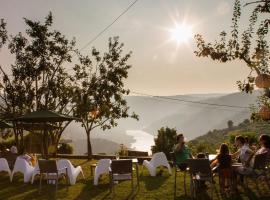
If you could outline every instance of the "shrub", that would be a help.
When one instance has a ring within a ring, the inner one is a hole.
[[[73,154],[73,147],[71,145],[64,143],[63,144],[62,143],[58,149],[58,153],[61,154]]]
[[[166,154],[167,158],[170,158],[170,153],[173,149],[174,146],[176,142],[176,138],[177,134],[176,129],[172,128],[173,129],[166,127],[167,128],[162,127],[162,128],[158,130],[158,133],[157,138],[154,139],[155,144],[151,149],[153,153],[159,152],[163,152]]]

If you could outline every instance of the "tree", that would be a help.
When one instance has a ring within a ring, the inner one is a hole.
[[[241,7],[240,0],[235,0],[232,21],[232,29],[230,34],[228,34],[224,31],[221,32],[219,36],[219,40],[212,43],[208,43],[203,39],[202,35],[196,34],[195,38],[197,45],[197,51],[194,53],[199,57],[209,57],[213,60],[223,62],[227,62],[235,60],[240,60],[246,63],[246,66],[250,68],[250,73],[245,81],[237,81],[237,84],[240,90],[250,94],[254,89],[255,76],[262,74],[270,74],[269,69],[269,46],[267,41],[268,27],[270,23],[270,19],[267,18],[267,15],[259,15],[262,13],[269,13],[270,5],[268,1],[262,1],[252,2],[245,5],[256,3],[258,3],[251,13],[249,20],[249,24],[247,28],[240,34],[239,22],[241,15]],[[270,97],[270,92],[269,88],[265,88],[265,96]],[[259,25],[258,23],[258,19],[262,19]]]
[[[154,153],[159,152],[163,152],[166,154],[167,158],[170,158],[170,152],[174,151],[173,150],[173,148],[176,142],[177,133],[176,129],[172,128],[165,127],[167,128],[162,127],[162,128],[158,130],[158,133],[157,138],[154,139],[155,144],[156,145],[152,146],[152,152]]]
[[[76,85],[75,94],[73,99],[74,107],[74,116],[81,118],[83,128],[85,129],[87,137],[87,146],[88,158],[91,158],[92,152],[91,140],[90,137],[92,130],[99,127],[104,130],[117,126],[117,120],[121,118],[126,118],[130,117],[138,120],[138,116],[134,113],[129,113],[129,108],[125,99],[124,96],[129,94],[129,90],[124,88],[124,81],[128,76],[128,70],[132,67],[126,63],[132,54],[130,53],[123,55],[123,44],[119,42],[119,37],[109,38],[108,51],[102,55],[95,47],[91,50],[92,61],[90,56],[84,56],[77,52],[78,54],[80,63],[74,67],[75,74],[74,78],[76,81]]]
[[[228,129],[232,129],[233,127],[233,121],[232,120],[228,120],[227,125],[228,125]]]
[[[9,76],[4,69],[0,65],[0,97],[1,101],[0,110],[0,117],[6,119],[11,119],[25,114],[29,112],[42,109],[51,110],[64,114],[69,114],[73,108],[70,104],[70,100],[73,92],[71,76],[65,70],[64,65],[71,62],[72,57],[71,52],[74,51],[75,41],[74,39],[70,41],[63,35],[59,31],[51,30],[53,22],[53,18],[50,12],[43,23],[23,18],[27,26],[25,37],[21,32],[14,36],[8,36],[6,28],[6,24],[2,18],[0,28],[0,47],[6,45],[10,52],[15,58],[15,62],[11,66],[11,73]],[[44,131],[43,137],[49,137],[52,144],[56,146],[60,139],[61,135],[69,122],[56,123],[58,129],[51,131]],[[23,133],[22,129],[18,128],[15,122],[13,122],[16,143],[23,148]],[[48,154],[47,144],[44,144],[43,153]],[[19,145],[18,138],[20,134],[22,143]]]

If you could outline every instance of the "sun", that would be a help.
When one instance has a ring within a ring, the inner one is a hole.
[[[170,36],[171,37],[170,40],[175,41],[176,41],[178,45],[185,42],[188,42],[189,39],[192,38],[193,34],[192,29],[192,27],[187,25],[183,23],[184,24],[176,24],[173,28],[169,30]]]

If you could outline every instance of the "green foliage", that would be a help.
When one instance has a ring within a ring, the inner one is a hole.
[[[235,151],[236,150],[234,144],[235,138],[237,135],[241,135],[245,137],[248,137],[250,144],[255,144],[258,142],[258,138],[260,134],[269,134],[270,136],[270,125],[269,123],[260,121],[261,122],[252,122],[247,119],[246,119],[238,125],[234,126],[230,129],[229,128],[218,130],[210,131],[206,134],[196,138],[197,139],[191,140],[188,144],[191,149],[192,149],[192,153],[195,154],[200,152],[203,151],[203,152],[208,151],[209,153],[213,153],[216,154],[216,149],[220,149],[219,148],[222,143],[226,143],[228,144],[231,151]]]
[[[250,131],[251,132],[246,131],[242,131],[239,130],[231,132],[229,134],[229,140],[230,144],[234,144],[235,140],[235,136],[236,137],[240,135],[244,137],[247,137],[250,144],[253,144],[258,142],[258,133]]]
[[[58,153],[61,154],[73,154],[73,147],[71,145],[64,143],[63,144],[62,143],[58,149]]]
[[[163,152],[166,154],[167,158],[170,158],[170,151],[171,153],[176,142],[176,139],[177,133],[176,129],[172,128],[165,127],[167,128],[162,127],[162,128],[158,130],[157,138],[154,139],[155,144],[156,145],[152,146],[152,152],[154,153],[159,152]]]
[[[108,51],[102,55],[97,49],[93,48],[91,54],[92,59],[88,56],[84,56],[78,53],[80,64],[77,64],[74,68],[75,74],[74,78],[76,82],[75,93],[73,97],[74,109],[74,116],[81,118],[82,123],[87,135],[88,156],[92,156],[92,149],[90,139],[90,132],[99,126],[103,130],[110,129],[118,125],[117,120],[130,117],[138,120],[138,116],[134,113],[129,113],[129,108],[125,99],[124,96],[129,94],[129,90],[124,87],[124,81],[128,76],[128,71],[131,66],[127,63],[132,53],[123,54],[123,44],[119,42],[119,37],[109,38],[108,47]]]
[[[6,44],[9,51],[15,58],[15,62],[11,66],[11,75],[8,75],[0,65],[0,97],[3,102],[0,107],[0,117],[6,119],[11,119],[25,114],[29,112],[41,109],[52,110],[64,114],[68,114],[72,109],[70,102],[72,95],[72,86],[71,77],[66,71],[64,65],[71,63],[72,56],[71,52],[74,51],[75,41],[73,40],[70,41],[58,31],[52,30],[53,18],[50,12],[43,23],[23,18],[27,27],[24,35],[21,31],[16,35],[7,36],[6,26],[4,20],[1,20],[0,31],[0,47]],[[59,128],[49,133],[50,140],[52,144],[57,145],[64,130],[68,123],[63,122],[55,124]],[[23,148],[23,131],[17,127],[14,121],[15,142]],[[44,145],[44,153],[47,154],[47,144]],[[21,144],[18,143],[18,134],[21,138]]]
[[[25,34],[21,32],[14,36],[8,36],[6,28],[6,24],[2,18],[0,24],[0,48],[6,45],[11,54],[15,57],[15,62],[11,66],[11,75],[8,75],[0,65],[0,97],[3,103],[0,106],[0,118],[9,119],[23,115],[29,112],[42,109],[54,111],[63,114],[72,114],[82,119],[82,125],[85,129],[87,134],[88,150],[90,156],[92,153],[90,138],[90,132],[95,128],[99,127],[104,130],[117,126],[117,119],[130,117],[138,119],[137,114],[128,112],[130,111],[124,96],[129,94],[129,90],[124,87],[124,81],[128,76],[128,71],[131,66],[127,63],[132,53],[123,54],[123,44],[119,42],[119,37],[110,38],[108,44],[108,51],[102,55],[97,49],[93,48],[90,56],[81,55],[75,48],[75,40],[69,40],[63,34],[56,30],[52,30],[53,20],[52,14],[50,12],[43,22],[30,20],[25,18],[24,20],[27,27]],[[43,141],[49,141],[50,145],[45,142],[43,154],[47,154],[49,145],[57,146],[64,130],[70,122],[63,122],[54,124],[58,127],[56,130],[50,130],[48,134],[44,130]],[[15,142],[19,145],[18,138],[20,135],[21,141],[20,146],[23,146],[23,130],[19,129],[14,122]],[[73,66],[74,72],[70,73],[63,67],[71,64],[75,55],[78,63]]]
[[[213,43],[208,43],[203,39],[202,35],[197,34],[195,37],[197,44],[197,51],[194,53],[199,57],[209,57],[213,60],[222,62],[226,62],[236,60],[240,60],[244,61],[251,71],[250,73],[244,81],[237,81],[237,84],[240,90],[247,93],[251,93],[254,89],[255,78],[252,72],[256,72],[257,75],[264,73],[269,74],[269,46],[267,42],[268,28],[270,21],[265,15],[261,15],[261,13],[265,12],[265,7],[260,4],[256,5],[251,14],[249,20],[249,24],[245,30],[240,35],[239,30],[239,24],[241,16],[241,7],[240,0],[235,0],[233,12],[232,23],[232,29],[230,34],[228,34],[224,31],[221,32],[219,39]],[[266,95],[270,96],[268,88],[267,90]],[[259,18],[261,21],[258,25],[258,20]]]

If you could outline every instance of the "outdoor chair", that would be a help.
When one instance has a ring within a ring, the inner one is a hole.
[[[80,173],[81,173],[84,179],[85,179],[81,166],[74,167],[70,161],[66,159],[61,159],[57,161],[57,168],[59,169],[63,169],[65,170],[60,172],[61,173],[63,172],[64,174],[66,173],[65,169],[67,168],[67,173],[69,180],[70,185],[75,185],[77,177]]]
[[[7,172],[9,176],[11,182],[11,171],[8,164],[7,160],[4,158],[0,158],[0,172],[3,171]]]
[[[156,176],[156,171],[157,167],[162,166],[167,167],[170,174],[172,174],[170,165],[169,165],[166,155],[162,152],[157,152],[159,153],[155,153],[150,161],[144,160],[143,162],[143,166],[145,166],[148,170],[151,176]]]
[[[179,173],[183,173],[184,175],[184,189],[185,195],[187,194],[186,189],[186,171],[189,169],[184,170],[180,170],[180,169],[176,163],[176,159],[175,154],[174,152],[170,152],[170,155],[172,160],[175,173],[174,182],[174,200],[176,197],[176,192],[177,174]]]
[[[211,198],[213,198],[213,191],[214,187],[213,174],[210,166],[210,162],[209,159],[204,159],[200,158],[198,159],[188,159],[187,162],[189,169],[191,181],[191,192],[192,198],[196,198],[196,193],[197,195],[199,185],[201,181],[209,182],[211,185]]]
[[[114,192],[114,182],[116,181],[131,180],[131,184],[132,190],[133,192],[133,185],[134,187],[133,180],[133,173],[132,160],[130,159],[123,159],[119,160],[112,160],[111,164],[110,175],[110,180],[111,188],[110,190]]]
[[[24,182],[26,183],[30,181],[33,173],[34,171],[34,167],[31,166],[25,159],[18,157],[17,157],[14,167],[11,174],[11,182],[13,179],[13,177],[15,173],[20,172],[24,175]]]
[[[261,177],[262,178],[264,179],[268,187],[270,187],[268,178],[267,173],[267,153],[261,153],[263,154],[259,154],[255,155],[254,159],[254,163],[252,168],[250,172],[251,173],[243,174],[242,174],[244,177],[254,179],[256,183],[256,186],[258,186],[258,181]],[[247,184],[247,178],[246,180],[246,186]]]
[[[35,183],[34,182],[35,176],[40,174],[40,171],[38,163],[37,163],[34,168],[34,169],[31,180],[31,184]]]
[[[40,178],[39,189],[39,193],[41,192],[42,182],[43,179],[47,180],[48,183],[55,183],[56,187],[56,192],[58,188],[58,179],[65,176],[67,189],[68,189],[68,179],[67,174],[68,176],[67,167],[65,167],[62,169],[58,169],[57,166],[56,160],[38,160],[38,163],[40,171]],[[65,170],[65,174],[64,172]]]
[[[98,185],[98,181],[101,175],[104,174],[109,174],[110,169],[111,161],[110,159],[100,159],[97,164],[95,168],[94,181],[94,185]]]
[[[13,170],[16,160],[18,156],[19,155],[9,152],[11,151],[7,151],[5,152],[1,152],[0,156],[1,158],[5,158],[7,160],[10,170]]]

